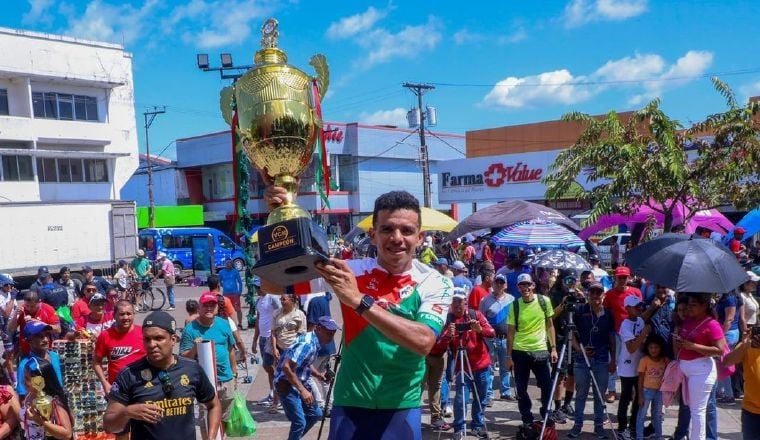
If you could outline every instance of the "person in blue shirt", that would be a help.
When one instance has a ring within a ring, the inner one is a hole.
[[[223,295],[230,299],[237,316],[238,327],[243,329],[242,322],[241,296],[243,291],[243,283],[239,272],[233,266],[233,261],[228,259],[225,263],[225,268],[220,270],[218,274],[222,288]]]
[[[323,376],[319,377],[313,377],[314,381],[313,385],[316,385],[314,395],[315,399],[319,405],[325,412],[329,412],[329,404],[326,400],[327,393],[330,381],[326,379],[325,374],[329,366],[330,357],[336,353],[335,342],[331,339],[328,343],[321,345],[316,360],[313,364],[314,368]],[[324,316],[331,317],[330,304],[333,295],[329,292],[325,292],[324,295],[312,298],[309,302],[306,315],[307,317],[307,331],[313,331],[319,323],[319,319]]]
[[[60,357],[57,352],[48,349],[52,336],[53,327],[38,320],[29,320],[24,327],[24,335],[30,346],[30,352],[19,361],[17,372],[17,391],[22,402],[27,392],[24,382],[24,373],[26,365],[34,358],[39,359],[44,359],[52,365],[61,387],[63,382]]]
[[[464,289],[466,294],[469,294],[473,287],[472,281],[467,277],[468,270],[466,265],[462,261],[456,260],[451,264],[450,268],[453,272],[454,276],[452,280],[454,287],[459,287]]]

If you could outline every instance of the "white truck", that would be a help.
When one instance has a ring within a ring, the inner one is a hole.
[[[10,274],[23,287],[27,287],[35,277],[40,266],[47,266],[50,273],[56,275],[61,267],[69,266],[73,278],[80,278],[82,266],[91,266],[97,272],[107,276],[112,274],[115,262],[121,259],[131,260],[136,254],[138,239],[135,203],[131,201],[110,201],[43,202],[13,202],[0,204],[0,273]]]

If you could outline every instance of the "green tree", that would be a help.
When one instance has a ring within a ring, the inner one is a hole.
[[[558,155],[544,181],[547,185],[547,199],[559,199],[576,181],[585,179],[596,186],[577,197],[590,200],[593,207],[584,225],[591,224],[603,215],[614,213],[630,214],[639,206],[647,206],[664,215],[664,229],[669,230],[672,225],[674,207],[680,202],[692,209],[687,221],[700,209],[709,209],[730,203],[740,208],[753,207],[760,199],[760,140],[759,103],[750,102],[743,106],[738,105],[731,89],[721,81],[713,78],[715,89],[725,98],[728,109],[724,112],[712,115],[687,130],[676,120],[669,118],[660,107],[660,99],[655,99],[626,119],[613,112],[600,119],[576,111],[565,115],[562,120],[580,123],[584,126],[584,130],[573,146]]]

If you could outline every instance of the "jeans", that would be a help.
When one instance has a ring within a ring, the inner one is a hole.
[[[620,377],[621,385],[621,391],[617,414],[618,424],[618,430],[622,431],[629,428],[631,429],[635,428],[639,408],[638,401],[638,377]],[[628,413],[629,405],[631,405],[631,415],[630,422],[629,424]]]
[[[760,439],[760,414],[755,414],[750,412],[746,410],[742,410],[741,417],[741,422],[742,440],[756,440]]]
[[[174,286],[173,284],[171,285],[166,285],[166,291],[170,307],[174,308],[175,306],[175,295]]]
[[[706,431],[705,427],[707,406],[712,390],[717,378],[717,369],[714,360],[709,357],[703,357],[692,360],[679,360],[681,370],[686,378],[689,393],[691,418],[691,424],[689,436],[690,440],[706,440]]]
[[[443,415],[440,403],[441,399],[441,392],[445,361],[442,355],[429,355],[425,357],[426,363],[426,369],[425,378],[422,384],[427,386],[428,401],[431,417],[431,421],[442,419]]]
[[[507,346],[507,339],[493,338],[492,341],[492,349],[489,353],[492,360],[498,359],[500,384],[499,389],[501,397],[512,396],[511,383],[511,372],[506,368]],[[493,389],[493,384],[495,377],[495,366],[493,365],[489,368],[488,386],[487,399],[492,399],[494,394]]]
[[[706,440],[718,440],[717,429],[717,381],[712,387],[710,395],[708,400],[706,412]],[[690,408],[685,405],[679,393],[679,407],[676,427],[673,436],[673,440],[684,440],[688,434],[691,416]]]
[[[612,393],[616,393],[616,382],[618,378],[617,371],[610,373],[608,381],[607,388],[608,392]],[[619,358],[620,351],[622,347],[622,342],[620,336],[616,332],[615,337],[616,343],[616,347],[615,359]]]
[[[466,400],[465,393],[465,385],[473,395],[473,402],[471,408],[471,428],[474,429],[484,427],[484,412],[487,399],[486,395],[487,391],[488,368],[473,372],[471,376],[465,372],[464,382],[461,373],[457,373],[455,387],[456,391],[454,407],[454,432],[463,431],[465,424],[464,414]]]
[[[717,390],[719,395],[723,395],[726,399],[733,400],[734,398],[734,392],[732,380],[732,376],[728,376],[718,380],[718,388]],[[725,335],[726,342],[730,350],[733,350],[738,343],[740,334],[738,329],[734,330],[729,330]]]
[[[286,393],[277,392],[285,414],[287,418],[291,423],[288,440],[300,440],[312,426],[322,418],[322,410],[315,401],[309,406],[302,400],[300,394],[295,388],[291,387],[290,391]]]
[[[513,350],[512,354],[514,366],[514,371],[516,394],[519,409],[523,423],[532,423],[534,419],[531,410],[532,406],[531,399],[527,391],[530,375],[532,371],[536,379],[536,383],[541,391],[541,403],[540,414],[543,419],[549,404],[552,382],[551,384],[550,367],[548,358],[543,361],[534,361],[528,352]]]
[[[644,424],[644,420],[651,405],[652,424],[655,431],[655,439],[662,439],[662,426],[663,420],[662,405],[662,393],[657,389],[643,388],[644,405],[639,410],[636,425],[636,440],[643,440]]]
[[[583,363],[580,364],[576,363],[574,367],[575,387],[575,407],[574,424],[573,431],[577,428],[577,432],[580,432],[583,422],[585,407],[590,387],[592,386],[592,374],[599,388],[599,393],[604,397],[609,376],[609,363],[597,361],[590,359],[591,365],[591,370]],[[594,427],[603,429],[605,417],[605,402],[599,399],[596,392],[593,392],[594,400]]]

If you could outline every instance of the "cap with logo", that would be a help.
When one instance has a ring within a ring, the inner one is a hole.
[[[456,287],[453,288],[453,293],[452,298],[455,299],[463,299],[463,300],[467,298],[467,294],[464,288]]]
[[[24,326],[24,336],[28,338],[39,334],[45,331],[52,331],[52,326],[41,321],[32,319],[26,322]]]
[[[99,293],[95,293],[90,299],[89,302],[90,304],[98,302],[102,302],[102,303],[106,302],[106,297],[103,295]]]
[[[38,268],[37,275],[39,277],[45,277],[50,274],[47,266],[42,266]]]
[[[634,295],[630,295],[625,297],[624,302],[624,306],[627,307],[635,307],[643,303],[642,299]]]
[[[517,283],[518,285],[524,283],[529,283],[533,284],[533,280],[530,274],[526,273],[523,273],[517,276]]]
[[[621,276],[630,276],[631,274],[630,268],[629,268],[625,266],[619,266],[614,270],[614,274],[616,277]]]
[[[217,295],[215,293],[211,291],[207,291],[202,294],[199,299],[199,303],[202,304],[209,303],[214,302],[212,303],[217,303],[218,301]]]
[[[142,325],[142,329],[153,327],[160,328],[172,334],[176,333],[176,322],[172,316],[168,313],[163,311],[154,311],[147,316],[144,321]]]
[[[327,316],[322,316],[318,318],[318,325],[330,331],[336,331],[341,329],[337,324],[331,317]]]

